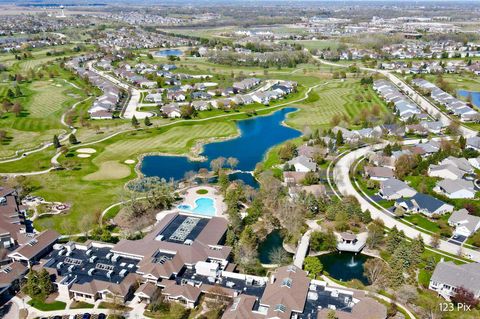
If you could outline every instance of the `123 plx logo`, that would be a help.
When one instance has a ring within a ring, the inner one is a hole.
[[[444,302],[439,304],[440,311],[445,312],[462,311],[464,312],[473,310],[472,309],[472,305],[471,305],[464,303],[456,303],[448,302]]]

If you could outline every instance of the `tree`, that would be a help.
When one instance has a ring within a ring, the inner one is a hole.
[[[150,126],[151,124],[150,118],[147,116],[146,118],[145,116],[144,122],[145,126]]]
[[[373,249],[377,247],[382,241],[384,236],[383,221],[379,220],[375,220],[372,224],[368,226],[368,234],[367,241],[366,243],[368,248]]]
[[[210,161],[210,166],[213,172],[217,173],[224,167],[226,160],[224,157],[219,157]]]
[[[272,264],[280,265],[284,265],[287,264],[290,260],[288,253],[281,247],[275,247],[269,254],[269,258]]]
[[[136,117],[134,116],[136,115],[134,115],[131,120],[132,126],[137,127],[138,127],[139,123]]]
[[[460,135],[458,142],[459,143],[459,147],[463,150],[465,149],[466,145],[466,140],[464,136],[462,135]]]
[[[336,249],[337,244],[337,240],[335,235],[332,229],[328,229],[326,233],[320,232],[321,231],[316,231],[312,232],[310,240],[310,246],[313,250],[318,252],[323,251],[332,251]]]
[[[70,144],[74,145],[77,144],[78,144],[78,142],[75,135],[73,133],[69,135],[69,140]]]
[[[17,117],[21,115],[22,111],[22,107],[20,103],[18,102],[16,102],[13,104],[12,111],[15,115]]]
[[[440,235],[437,233],[435,233],[431,235],[431,240],[430,245],[434,248],[438,248],[440,244]]]
[[[7,96],[10,100],[11,99],[15,98],[15,93],[9,88],[7,92]]]
[[[239,162],[239,160],[237,158],[233,157],[228,157],[226,161],[228,165],[229,165],[232,170],[234,170],[238,164]]]
[[[338,130],[338,131],[336,135],[336,145],[339,146],[344,144],[344,141],[343,134],[341,130]]]
[[[364,275],[368,280],[371,285],[382,286],[385,284],[386,275],[387,271],[387,267],[383,260],[377,258],[373,258],[367,260],[364,265]]]
[[[21,90],[19,85],[16,85],[15,88],[15,96],[18,97],[22,96],[23,94]]]
[[[4,130],[0,130],[0,143],[4,143],[2,142],[6,141],[7,137],[7,132]]]
[[[473,308],[477,307],[479,303],[479,299],[475,298],[475,294],[464,287],[458,287],[456,293],[451,297],[451,301],[455,303],[456,304],[462,304],[471,306]]]
[[[61,144],[59,140],[57,135],[54,135],[53,140],[53,146],[57,149],[61,147]]]
[[[392,156],[392,146],[389,144],[387,144],[383,150],[383,154],[384,156],[388,156],[388,157]]]
[[[288,142],[283,145],[280,148],[278,152],[279,157],[284,161],[289,160],[294,157],[296,152],[296,148],[294,144],[290,142]]]
[[[394,211],[395,217],[399,217],[400,218],[404,216],[406,212],[405,209],[401,206],[397,206]]]
[[[307,256],[304,261],[304,268],[309,274],[310,279],[314,279],[318,278],[321,274],[323,270],[323,266],[319,259],[317,257],[311,256]]]

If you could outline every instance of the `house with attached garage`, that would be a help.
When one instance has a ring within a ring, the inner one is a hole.
[[[408,199],[397,199],[394,206],[404,208],[407,212],[412,213],[421,213],[429,217],[436,215],[442,215],[446,213],[452,212],[454,208],[453,206],[433,197],[432,196],[420,193],[417,193],[412,197]]]
[[[444,179],[444,180],[437,182],[436,186],[433,190],[451,199],[471,199],[475,198],[476,191],[473,182],[468,180],[460,179],[453,180],[449,179]]]
[[[472,236],[480,227],[480,217],[471,214],[465,209],[460,209],[460,210],[453,212],[448,220],[448,224],[453,227],[455,227],[454,235],[458,235],[468,237]]]
[[[470,137],[466,139],[466,147],[477,151],[480,151],[480,137],[478,136],[473,136],[475,137]]]
[[[178,105],[172,103],[172,104],[165,105],[161,107],[161,110],[163,114],[170,118],[176,118],[181,117],[181,112],[179,107],[178,106]]]
[[[468,159],[469,163],[476,169],[480,169],[480,157],[475,157],[477,158],[472,158]]]
[[[458,168],[468,174],[473,173],[473,169],[471,165],[468,161],[467,159],[450,156],[443,160],[438,164],[443,165],[449,164],[454,166]]]
[[[383,167],[372,167],[368,166],[364,168],[365,174],[365,176],[373,180],[380,181],[384,181],[394,177],[394,172],[391,168]]]
[[[462,287],[471,292],[472,292],[475,298],[480,298],[480,263],[467,263],[458,265],[451,261],[445,262],[442,261],[437,264],[430,280],[429,285],[429,289],[434,291],[449,301],[452,296],[454,296],[458,288]]]
[[[437,177],[445,179],[450,179],[452,180],[461,179],[465,174],[466,173],[457,167],[449,164],[442,165],[439,165],[431,164],[428,169],[428,175],[431,177]]]
[[[287,162],[288,164],[289,165],[294,167],[296,172],[312,172],[317,170],[317,165],[312,159],[307,157],[303,155],[300,155]]]
[[[406,198],[414,196],[417,193],[415,189],[412,188],[402,181],[394,178],[392,178],[381,182],[380,185],[379,196],[387,200],[395,200],[401,198]]]

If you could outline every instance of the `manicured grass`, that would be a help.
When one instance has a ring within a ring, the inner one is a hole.
[[[298,104],[302,110],[289,116],[286,122],[291,126],[302,129],[306,126],[313,128],[319,127],[324,128],[329,125],[330,121],[335,115],[346,116],[351,119],[359,115],[362,109],[371,109],[374,104],[379,105],[381,113],[386,113],[390,112],[383,101],[378,97],[370,86],[365,88],[360,84],[359,79],[348,79],[343,82],[337,80],[333,80],[329,83],[313,90],[317,97]]]
[[[33,299],[29,301],[28,300],[28,304],[35,308],[42,311],[46,311],[63,310],[66,308],[66,303],[59,301],[55,301],[51,303],[46,303],[40,300]]]
[[[411,214],[413,215],[405,216],[404,219],[406,220],[417,226],[427,230],[435,233],[439,231],[440,229],[437,223],[433,221],[432,221],[425,217],[419,214]]]
[[[200,189],[196,191],[197,194],[202,195],[207,194],[208,192],[208,190],[204,189]]]
[[[94,308],[94,305],[86,302],[80,301],[75,301],[70,305],[70,309],[90,309]]]
[[[66,128],[61,124],[60,119],[63,113],[77,101],[82,99],[86,96],[82,91],[77,89],[60,79],[53,80],[43,80],[21,85],[22,96],[14,99],[13,102],[18,102],[22,105],[23,111],[18,117],[11,113],[7,113],[0,118],[0,124],[7,134],[11,139],[4,147],[0,148],[0,157],[5,157],[13,155],[16,150],[20,149],[24,150],[38,146],[42,143],[51,141],[54,134],[60,135]]]
[[[99,170],[84,177],[85,180],[94,181],[122,179],[129,176],[131,174],[131,170],[127,165],[119,163],[115,161],[107,161],[100,164]]]

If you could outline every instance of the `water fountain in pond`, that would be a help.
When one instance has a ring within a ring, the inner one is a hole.
[[[347,267],[352,268],[357,266],[358,264],[359,263],[354,260],[354,255],[353,257],[352,255],[351,260],[348,264],[347,262]]]

